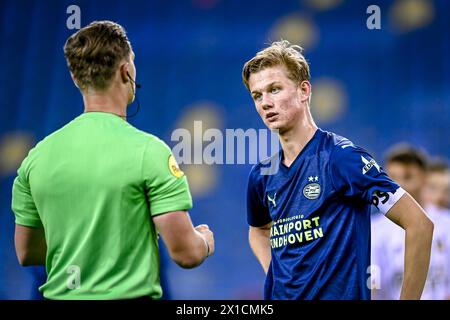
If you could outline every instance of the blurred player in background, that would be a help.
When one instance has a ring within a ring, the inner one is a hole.
[[[133,51],[124,29],[118,24],[108,21],[92,22],[70,37],[63,48],[72,77],[83,96],[85,112],[40,142],[29,154],[20,167],[13,188],[12,208],[16,216],[15,246],[19,262],[23,265],[46,265],[48,280],[40,289],[47,299],[124,299],[144,297],[159,299],[162,294],[159,278],[159,254],[156,236],[161,235],[173,260],[183,267],[190,268],[201,264],[214,250],[213,234],[205,224],[194,228],[187,211],[193,206],[186,178],[179,168],[167,145],[155,136],[139,131],[126,121],[127,106],[134,100],[136,71]]]
[[[425,152],[405,143],[401,143],[394,146],[387,152],[385,160],[385,167],[387,172],[391,178],[402,186],[417,202],[423,206],[422,195],[422,189],[426,180],[426,172],[428,161],[427,155]]]
[[[406,229],[405,279],[400,298],[405,299],[419,299],[425,282],[429,263],[433,225],[413,198],[387,176],[371,155],[345,138],[318,128],[310,113],[311,88],[309,66],[301,52],[301,48],[284,40],[273,44],[260,52],[245,64],[243,70],[243,80],[253,99],[258,113],[267,127],[278,132],[282,150],[274,156],[279,162],[279,170],[271,175],[262,175],[261,170],[265,164],[265,160],[253,167],[249,176],[247,200],[247,212],[250,246],[266,273],[265,299],[370,299],[370,291],[367,282],[367,272],[370,262],[370,210],[372,202],[383,214]]]
[[[387,153],[385,161],[386,170],[388,174],[423,205],[428,216],[434,222],[434,229],[430,265],[426,283],[421,299],[450,299],[450,216],[436,206],[427,204],[425,197],[421,197],[425,188],[425,182],[427,178],[428,159],[426,153],[408,144],[399,144],[392,147]],[[403,276],[404,242],[405,233],[403,229],[391,223],[386,219],[381,217],[372,221],[372,264],[379,268],[379,287],[372,290],[372,299],[392,300],[397,298],[401,291]]]
[[[428,167],[426,175],[426,181],[425,185],[423,189],[422,197],[425,204],[430,206],[432,205],[442,209],[450,209],[450,169],[448,163],[442,159],[431,161]]]

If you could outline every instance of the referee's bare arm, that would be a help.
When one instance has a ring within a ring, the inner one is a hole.
[[[429,266],[432,240],[434,226],[418,203],[406,192],[393,207],[387,212],[386,216],[391,220],[406,230],[405,241],[404,275],[400,299],[405,300],[420,299],[426,280]]]
[[[269,224],[259,227],[250,226],[249,233],[249,239],[250,247],[260,263],[265,273],[267,274],[268,270],[271,260],[271,250],[269,236],[270,238],[270,229],[272,225],[272,221]]]
[[[179,265],[184,268],[193,268],[199,265],[210,255],[214,253],[215,247],[213,234],[207,225],[200,225],[194,228],[189,215],[187,211],[176,211],[159,215],[153,218],[155,224],[159,233],[162,237],[171,258]]]
[[[24,266],[41,265],[45,265],[46,253],[47,249],[44,229],[41,227],[30,227],[16,224],[15,229],[15,240],[14,238],[16,253],[20,265]]]

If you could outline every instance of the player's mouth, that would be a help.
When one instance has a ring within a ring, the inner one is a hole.
[[[270,122],[272,122],[276,120],[278,115],[279,114],[274,112],[270,112],[266,114],[266,120]]]

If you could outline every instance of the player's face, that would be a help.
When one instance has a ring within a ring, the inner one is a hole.
[[[448,208],[450,204],[450,172],[432,172],[427,175],[425,186],[423,193],[424,201],[435,205],[444,208]]]
[[[280,134],[291,129],[295,126],[299,124],[299,120],[305,106],[302,102],[302,94],[299,85],[288,78],[288,72],[284,66],[276,66],[266,68],[256,73],[251,74],[249,78],[249,88],[256,107],[257,111],[268,128],[272,130],[279,130]]]
[[[386,169],[388,175],[412,196],[416,201],[420,201],[421,191],[425,181],[425,174],[423,170],[418,166],[413,164],[407,164],[396,162],[392,162],[387,164]]]

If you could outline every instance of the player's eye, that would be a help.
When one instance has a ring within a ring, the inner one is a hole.
[[[253,94],[253,99],[256,101],[260,101],[261,99],[261,94],[255,94],[254,96]]]
[[[271,93],[274,94],[278,93],[280,90],[281,89],[277,87],[273,87],[271,90]]]

